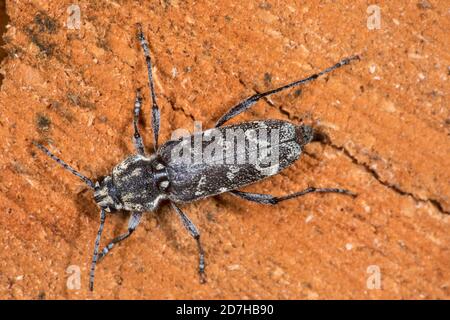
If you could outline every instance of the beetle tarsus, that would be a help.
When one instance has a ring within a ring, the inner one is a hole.
[[[94,285],[95,270],[98,258],[98,249],[100,244],[101,236],[103,231],[106,215],[105,211],[102,207],[101,209],[100,218],[100,225],[97,234],[96,240],[95,240],[93,256],[91,265],[89,281],[89,285],[90,291],[93,291]]]
[[[128,238],[136,229],[140,222],[140,220],[143,214],[143,212],[132,212],[132,213],[129,219],[127,232],[115,238],[106,246],[99,252],[98,258],[98,262],[102,260],[111,249],[118,243]]]
[[[199,256],[199,267],[200,283],[206,283],[205,270],[206,263],[205,265],[204,251],[200,239],[200,234],[197,228],[193,223],[175,203],[171,202],[172,206],[177,213],[184,226],[193,238],[196,240],[198,248]]]
[[[302,191],[293,193],[283,196],[275,196],[268,194],[252,193],[234,190],[235,191],[230,191],[230,193],[243,199],[246,200],[262,204],[269,204],[274,205],[280,202],[298,197],[303,196],[309,193],[338,193],[348,195],[353,197],[357,197],[357,194],[345,189],[333,188],[320,188],[310,187]]]

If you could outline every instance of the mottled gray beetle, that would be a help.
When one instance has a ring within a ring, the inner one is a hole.
[[[256,143],[265,145],[269,153],[277,150],[279,162],[274,170],[264,171],[255,163],[228,164],[228,161],[216,162],[186,163],[174,160],[172,151],[186,141],[194,143],[195,138],[199,135],[203,138],[212,131],[208,130],[190,136],[169,141],[158,148],[158,140],[160,121],[160,112],[156,100],[149,47],[139,24],[138,27],[138,37],[145,56],[148,72],[150,94],[152,98],[152,121],[154,154],[148,157],[144,151],[144,146],[138,128],[138,118],[140,113],[142,100],[140,90],[137,90],[134,108],[134,143],[137,154],[130,156],[113,168],[111,175],[95,183],[54,155],[48,149],[36,142],[34,144],[66,169],[83,180],[94,192],[94,199],[101,209],[100,224],[95,243],[90,275],[89,288],[93,290],[96,263],[110,251],[114,245],[130,236],[138,225],[144,212],[156,210],[161,200],[168,199],[185,227],[197,243],[199,254],[199,271],[201,283],[205,281],[205,268],[204,253],[200,240],[200,235],[196,227],[177,205],[177,203],[185,203],[226,192],[247,200],[264,204],[273,204],[314,192],[329,193],[340,193],[355,196],[350,191],[336,188],[308,188],[302,191],[279,197],[265,194],[260,194],[237,191],[239,188],[275,174],[294,163],[300,156],[304,146],[313,140],[313,129],[306,125],[297,125],[281,120],[268,120],[247,122],[226,126],[221,125],[248,109],[260,99],[292,87],[306,83],[349,63],[360,57],[351,56],[320,72],[278,88],[262,93],[256,94],[239,103],[223,115],[216,123],[215,130],[220,134],[228,130],[258,130],[263,128],[269,132],[277,132],[279,140],[275,143],[269,139],[258,137]],[[106,213],[117,210],[131,211],[127,232],[113,239],[102,251],[98,251],[105,220]],[[250,157],[256,151],[245,144],[240,152],[246,157]],[[192,157],[199,156],[192,148]],[[207,139],[200,139],[204,145]],[[239,150],[233,156],[239,156]]]

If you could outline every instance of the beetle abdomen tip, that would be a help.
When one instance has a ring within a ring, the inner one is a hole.
[[[296,127],[296,134],[297,140],[300,145],[305,145],[309,143],[313,140],[314,135],[314,131],[312,127],[307,125],[301,125]]]

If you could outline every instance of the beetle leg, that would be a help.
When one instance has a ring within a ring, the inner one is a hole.
[[[98,258],[98,250],[102,233],[103,231],[105,220],[106,215],[105,211],[102,207],[101,209],[100,220],[100,225],[97,234],[96,240],[95,240],[93,256],[91,266],[89,282],[89,287],[92,292],[93,290],[94,283],[95,269]]]
[[[353,60],[359,59],[359,56],[355,55],[346,58],[342,60],[334,65],[324,70],[303,79],[295,81],[286,85],[279,87],[275,89],[260,93],[255,94],[239,103],[226,112],[216,123],[215,127],[219,127],[226,122],[231,119],[250,108],[253,105],[260,99],[290,88],[312,81],[323,75],[350,63]]]
[[[175,210],[180,218],[184,226],[194,239],[196,240],[198,248],[199,254],[199,270],[200,280],[201,284],[206,282],[205,273],[205,266],[204,251],[200,241],[200,235],[196,227],[193,223],[181,210],[181,209],[172,202],[171,201],[172,206]]]
[[[149,47],[148,42],[145,38],[140,24],[138,24],[138,37],[145,56],[147,67],[150,91],[152,99],[152,122],[154,145],[154,149],[156,153],[158,146],[158,142],[160,123],[160,112],[159,108],[157,104],[152,73],[152,66]]]
[[[348,190],[343,189],[331,188],[318,188],[310,187],[302,191],[298,192],[279,197],[266,194],[251,193],[239,191],[234,190],[229,192],[232,194],[246,200],[255,202],[263,204],[271,204],[273,205],[285,200],[287,200],[305,195],[309,193],[339,193],[355,197],[356,194]]]
[[[134,108],[134,117],[133,121],[134,131],[133,140],[137,153],[141,155],[145,155],[144,147],[142,138],[139,132],[138,125],[139,116],[142,104],[142,98],[140,93],[140,89],[136,90],[136,96]]]
[[[98,258],[99,261],[104,258],[107,253],[114,247],[114,245],[124,240],[130,236],[135,230],[139,224],[142,216],[143,212],[132,212],[128,224],[128,231],[125,233],[113,239],[108,245],[104,247],[102,251],[99,253]]]

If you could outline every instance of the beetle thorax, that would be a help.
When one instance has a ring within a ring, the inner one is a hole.
[[[105,208],[108,211],[115,210],[138,211],[149,211],[154,210],[165,196],[165,190],[169,185],[165,171],[165,167],[154,157],[147,157],[139,155],[134,155],[129,157],[119,164],[113,169],[112,174],[100,182],[96,184],[96,189],[94,193],[94,198],[98,205]]]

